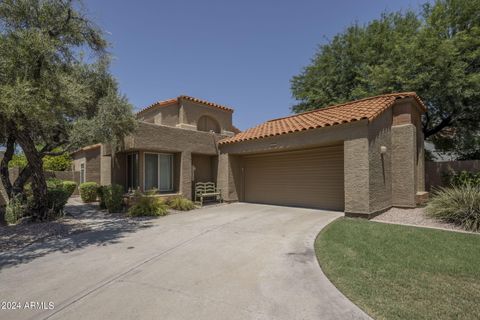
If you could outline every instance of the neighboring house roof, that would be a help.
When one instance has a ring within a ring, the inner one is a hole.
[[[184,95],[183,95],[176,98],[160,101],[154,103],[149,106],[146,107],[137,112],[137,116],[148,110],[158,107],[166,106],[175,103],[180,102],[181,99],[186,100],[202,104],[211,107],[223,110],[224,111],[233,112],[234,110],[230,108],[223,105],[218,104],[204,100]]]
[[[323,108],[286,117],[271,120],[242,132],[230,138],[223,139],[218,143],[223,144],[235,143],[242,141],[258,139],[323,127],[332,126],[361,120],[365,119],[369,121],[373,120],[385,110],[393,105],[397,99],[412,97],[418,102],[419,107],[422,111],[426,111],[426,107],[418,96],[413,92],[404,92],[381,95],[344,103]]]

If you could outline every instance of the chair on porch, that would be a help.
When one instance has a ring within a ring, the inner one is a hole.
[[[203,206],[204,197],[205,198],[214,198],[221,203],[223,200],[221,194],[221,190],[217,188],[213,182],[197,182],[195,185],[195,204],[200,204],[198,205]]]

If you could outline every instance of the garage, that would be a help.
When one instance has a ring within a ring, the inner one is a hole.
[[[343,145],[304,150],[276,153],[261,154],[245,156],[243,160],[244,168],[244,198],[245,202],[281,205],[307,207],[334,210],[344,210],[344,174]]]

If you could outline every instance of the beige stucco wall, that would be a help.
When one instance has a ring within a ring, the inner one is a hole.
[[[180,108],[180,123],[186,124],[195,128],[197,127],[197,121],[203,116],[208,116],[216,120],[219,124],[222,131],[233,131],[232,120],[232,112],[204,105],[187,100],[182,100]]]
[[[80,171],[80,167],[81,163],[85,163],[85,178],[86,182],[95,182],[99,184],[101,183],[101,146],[96,147],[78,151],[73,154],[72,155],[74,171]]]
[[[217,148],[216,143],[219,137],[212,133],[206,132],[194,131],[140,122],[135,133],[131,136],[125,139],[125,150],[145,150],[171,152],[178,152],[187,151],[200,154],[217,155]]]
[[[232,122],[232,112],[230,111],[224,110],[188,100],[183,99],[178,103],[173,103],[163,106],[153,107],[152,109],[144,111],[138,115],[138,119],[144,122],[173,127],[177,127],[190,130],[197,130],[198,120],[203,116],[209,116],[217,121],[222,131],[233,132],[234,130]]]
[[[392,109],[388,109],[376,119],[369,124],[369,151],[368,155],[369,165],[369,212],[376,212],[392,207],[392,178],[391,157],[392,153],[391,136],[391,129],[393,116]],[[382,146],[386,147],[386,153],[382,154],[381,149]]]

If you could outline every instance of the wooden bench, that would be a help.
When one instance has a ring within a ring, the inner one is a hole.
[[[221,196],[221,192],[220,189],[216,188],[215,184],[212,182],[197,182],[195,185],[195,203],[201,205],[199,206],[203,206],[203,202],[204,198],[206,198],[215,197],[217,201],[222,202],[223,200]]]

